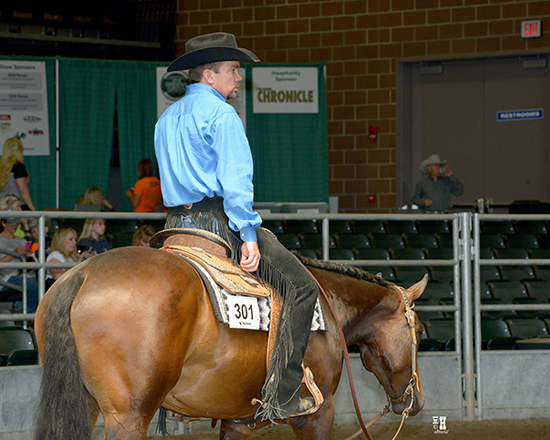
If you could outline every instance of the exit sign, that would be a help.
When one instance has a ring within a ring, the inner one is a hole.
[[[525,21],[521,22],[521,38],[530,38],[541,37],[542,33],[541,20],[533,20],[531,21]]]

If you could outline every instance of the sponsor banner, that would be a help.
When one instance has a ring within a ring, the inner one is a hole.
[[[49,128],[45,62],[23,61],[0,60],[0,143],[2,147],[6,140],[14,138],[20,139],[24,148],[24,155],[49,155],[50,148],[49,141]]]
[[[185,95],[186,88],[189,83],[188,71],[167,72],[167,67],[157,67],[157,118],[158,119],[169,106]]]
[[[190,84],[188,71],[167,72],[167,67],[157,67],[157,120],[167,108],[185,95],[186,87]],[[244,80],[240,83],[238,95],[227,102],[235,108],[246,130],[246,105],[245,72],[242,67],[239,71]]]
[[[253,81],[253,113],[319,113],[318,92],[318,68],[314,67],[254,67],[252,71]]]

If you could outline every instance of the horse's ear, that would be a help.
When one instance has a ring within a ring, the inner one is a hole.
[[[410,304],[411,303],[413,302],[420,297],[427,285],[428,281],[428,275],[426,274],[423,278],[423,279],[416,283],[412,286],[409,288],[405,290],[405,293]]]

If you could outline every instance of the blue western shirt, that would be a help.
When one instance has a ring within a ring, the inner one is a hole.
[[[256,241],[256,228],[262,223],[259,214],[253,211],[253,164],[249,144],[241,121],[234,108],[225,102],[224,97],[212,87],[204,84],[192,84],[187,87],[185,96],[173,104],[162,114],[155,127],[155,149],[159,168],[163,199],[166,206],[171,207],[200,202],[206,197],[221,196],[224,200],[224,210],[229,219],[229,225],[233,230],[239,231],[242,241]]]

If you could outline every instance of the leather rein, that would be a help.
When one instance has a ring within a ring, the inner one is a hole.
[[[403,425],[404,421],[412,410],[414,402],[414,389],[416,385],[418,376],[416,365],[417,365],[417,341],[415,325],[416,321],[414,310],[414,304],[410,305],[404,292],[405,289],[400,286],[393,285],[402,295],[406,305],[405,315],[411,333],[412,345],[412,356],[411,365],[412,371],[410,380],[403,394],[398,399],[393,399],[388,396],[388,403],[381,412],[365,425],[361,413],[358,402],[352,373],[350,360],[344,333],[334,310],[325,291],[321,285],[317,283],[320,291],[323,295],[329,307],[331,313],[338,326],[339,331],[343,344],[348,377],[353,401],[356,413],[361,429],[351,436],[344,440],[351,440],[363,432],[368,440],[373,440],[368,432],[368,428],[390,411],[389,403],[399,403],[405,401],[409,395],[411,396],[410,403],[408,407],[403,410],[401,423],[395,435],[392,440],[396,439]]]

